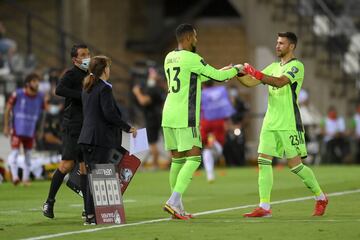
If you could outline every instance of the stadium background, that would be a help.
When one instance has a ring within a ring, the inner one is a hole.
[[[210,64],[219,67],[232,63],[248,62],[260,69],[276,59],[274,52],[277,31],[295,31],[299,38],[298,48],[295,53],[306,65],[304,88],[308,90],[312,104],[325,116],[329,105],[335,105],[342,116],[352,115],[359,100],[360,80],[359,54],[360,50],[360,0],[354,0],[180,0],[30,0],[0,0],[0,20],[7,28],[6,36],[17,42],[16,69],[10,74],[0,74],[0,121],[1,127],[5,102],[10,93],[22,83],[25,75],[34,70],[46,75],[50,69],[63,69],[71,65],[69,54],[72,43],[86,42],[93,54],[106,54],[113,59],[111,80],[114,86],[116,98],[127,108],[132,108],[131,86],[143,76],[146,66],[156,63],[161,66],[165,54],[176,46],[174,30],[179,23],[186,22],[193,23],[198,30],[198,51]],[[139,172],[125,196],[125,204],[128,223],[143,225],[124,229],[112,229],[91,233],[82,233],[59,237],[70,239],[118,239],[212,239],[330,239],[358,239],[360,235],[358,228],[359,165],[313,167],[325,191],[330,194],[331,207],[324,218],[314,219],[309,216],[314,202],[296,199],[310,195],[301,182],[280,166],[275,168],[275,183],[272,200],[282,202],[274,207],[274,219],[249,221],[242,219],[241,214],[253,207],[257,200],[257,173],[255,168],[217,169],[218,179],[213,185],[207,184],[203,175],[195,176],[193,185],[184,201],[191,212],[200,213],[190,224],[166,220],[160,206],[168,194],[167,172]],[[48,191],[49,181],[35,181],[31,188],[15,187],[10,183],[0,184],[0,239],[27,238],[87,229],[80,218],[81,200],[72,192],[63,186],[59,193],[55,222],[44,218],[41,213],[41,205]],[[250,90],[235,81],[226,84],[239,86],[241,98],[250,106],[250,122],[247,128],[248,145],[250,157],[256,156],[258,136],[267,102],[267,86],[260,86]],[[10,149],[9,140],[0,134],[0,158],[6,159]],[[208,210],[231,208],[236,206],[241,209],[208,214]],[[155,219],[162,223],[147,224]]]
[[[131,70],[137,61],[149,59],[162,63],[165,53],[175,47],[174,28],[181,22],[192,22],[199,30],[199,41],[198,52],[210,63],[217,67],[230,63],[242,63],[246,61],[252,63],[259,69],[275,59],[274,46],[277,31],[296,31],[300,41],[296,54],[306,65],[306,77],[303,86],[310,91],[312,101],[324,115],[329,105],[335,105],[341,114],[345,115],[353,109],[359,93],[359,42],[350,48],[351,43],[358,38],[360,2],[355,0],[348,1],[324,0],[309,1],[295,0],[286,1],[280,0],[228,0],[224,1],[212,0],[184,1],[108,0],[103,1],[89,0],[53,0],[45,1],[39,0],[17,1],[1,0],[0,5],[1,21],[7,26],[7,37],[14,39],[18,44],[19,52],[29,61],[36,61],[36,68],[43,69],[52,67],[61,68],[69,66],[69,50],[74,42],[86,42],[94,54],[100,53],[110,55],[113,60],[112,80],[116,86],[117,97],[128,103],[128,95],[131,78]],[[255,115],[264,113],[266,105],[266,86],[249,90],[242,87],[242,93],[251,106],[251,111]],[[251,129],[257,132],[261,123],[260,118]],[[341,20],[346,15],[353,24]],[[258,134],[252,133],[252,139]]]

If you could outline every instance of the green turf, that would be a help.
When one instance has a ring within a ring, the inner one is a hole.
[[[103,230],[95,232],[75,234],[59,237],[55,239],[158,239],[252,239],[260,240],[283,239],[324,239],[328,240],[337,239],[360,239],[360,192],[344,195],[330,197],[330,204],[326,215],[322,217],[310,217],[314,204],[314,200],[307,200],[272,205],[273,217],[265,219],[243,219],[242,214],[252,209],[248,208],[203,215],[189,221],[165,220],[159,222]],[[19,186],[15,187],[7,183],[0,185],[0,239],[20,239],[65,232],[101,228],[110,225],[82,226],[81,214],[82,210],[82,199],[76,195],[65,186],[60,189],[55,207],[55,219],[51,220],[42,216],[41,206],[46,197],[50,181],[34,182],[31,187],[27,188]],[[230,208],[240,206],[256,204],[258,200],[257,191],[257,173],[254,167],[237,169],[220,169],[215,184],[208,184],[203,173],[199,176],[195,176],[192,183],[183,200],[188,211],[196,213],[210,210]],[[134,223],[151,220],[168,218],[167,214],[162,211],[162,205],[169,196],[168,177],[168,171],[159,172],[141,172],[137,174],[128,189],[124,197],[127,223]],[[360,166],[323,166],[313,168],[323,190],[329,193],[360,189]],[[285,168],[279,169],[275,168],[272,201],[276,201],[311,196],[310,192],[305,188],[300,179]]]

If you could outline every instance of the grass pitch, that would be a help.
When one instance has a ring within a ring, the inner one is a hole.
[[[82,199],[64,185],[60,189],[55,207],[55,219],[48,219],[43,216],[41,210],[42,203],[46,198],[50,181],[34,182],[31,187],[13,186],[9,183],[0,184],[0,240],[15,239],[146,239],[152,240],[173,239],[254,239],[258,240],[285,239],[324,239],[328,240],[339,239],[360,239],[360,166],[351,166],[328,166],[314,167],[313,169],[324,191],[329,193],[329,206],[325,216],[321,217],[311,217],[315,200],[308,198],[311,194],[298,177],[293,174],[286,168],[274,168],[274,185],[272,195],[273,206],[273,217],[262,219],[243,219],[242,214],[251,210],[258,203],[257,182],[257,170],[253,168],[219,169],[215,183],[211,184],[207,183],[203,172],[198,176],[194,176],[193,181],[183,198],[187,211],[197,214],[196,218],[188,221],[170,220],[168,215],[162,210],[162,206],[169,196],[168,175],[167,171],[137,173],[124,196],[124,201],[127,225],[109,225],[83,226],[81,217],[82,207]]]

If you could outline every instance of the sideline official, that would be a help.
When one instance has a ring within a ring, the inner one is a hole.
[[[95,166],[95,164],[108,163],[111,150],[115,148],[120,148],[121,144],[121,131],[132,133],[135,138],[137,130],[122,120],[122,116],[121,112],[117,106],[112,91],[112,86],[108,81],[110,74],[110,70],[111,60],[105,56],[96,56],[91,59],[89,67],[89,75],[85,78],[84,83],[82,96],[84,120],[78,143],[82,145],[85,163],[89,173]],[[96,225],[94,211],[93,199],[90,193],[89,184],[87,184],[86,204],[85,207],[86,216],[85,225]]]

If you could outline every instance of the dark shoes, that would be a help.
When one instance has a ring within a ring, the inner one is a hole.
[[[55,200],[50,200],[48,199],[43,205],[42,212],[43,210],[43,214],[45,217],[52,218],[50,219],[54,218],[54,213],[53,211]]]
[[[96,220],[95,216],[91,217],[86,217],[84,224],[85,225],[96,225]]]

